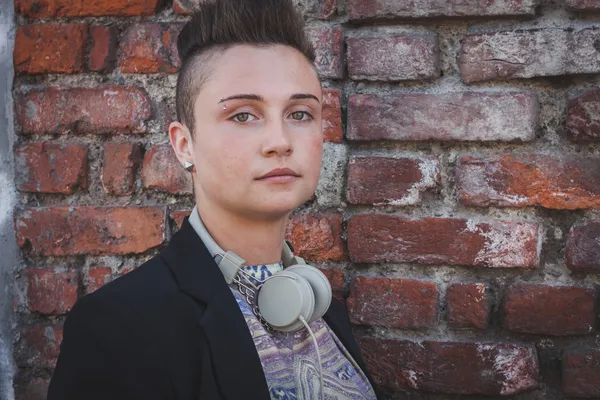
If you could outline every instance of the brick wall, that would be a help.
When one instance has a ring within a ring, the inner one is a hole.
[[[288,233],[298,251],[328,273],[338,297],[346,299],[352,323],[372,372],[391,398],[441,399],[514,397],[520,399],[560,399],[570,397],[600,398],[600,335],[598,331],[600,264],[600,0],[502,0],[480,1],[420,0],[298,0],[317,48],[317,63],[326,88],[325,148],[322,180],[313,202],[294,215]],[[20,191],[15,226],[22,261],[15,274],[18,333],[14,354],[18,367],[17,399],[41,399],[58,353],[63,320],[77,298],[136,267],[164,245],[193,205],[190,178],[173,158],[165,131],[174,114],[173,97],[179,59],[173,42],[197,0],[15,0],[19,26],[14,53],[17,186]]]

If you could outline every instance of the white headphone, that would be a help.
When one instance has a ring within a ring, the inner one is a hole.
[[[256,306],[259,316],[271,327],[275,330],[285,332],[291,332],[296,331],[323,316],[330,306],[332,295],[330,283],[324,274],[317,268],[307,265],[301,257],[294,256],[288,243],[284,241],[282,256],[285,269],[267,278],[259,289],[255,303],[250,306]],[[214,240],[208,232],[201,219],[195,206],[189,218],[189,222],[198,234],[217,263],[227,283],[240,282],[239,270],[246,262],[234,253],[230,251],[225,252]]]

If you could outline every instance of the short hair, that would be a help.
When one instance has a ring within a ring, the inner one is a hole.
[[[176,110],[178,120],[189,128],[194,137],[194,104],[201,87],[208,77],[211,70],[211,60],[232,46],[240,44],[247,44],[260,47],[278,45],[285,45],[294,48],[304,55],[308,61],[314,64],[315,58],[314,48],[304,31],[304,21],[291,0],[210,0],[201,4],[190,20],[182,29],[177,40],[177,46],[181,63],[176,90]]]

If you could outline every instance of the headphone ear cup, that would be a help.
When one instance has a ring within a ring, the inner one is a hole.
[[[261,287],[258,294],[258,307],[261,314],[265,321],[275,329],[284,332],[291,332],[300,329],[303,325],[299,318],[301,316],[308,321],[314,313],[315,302],[315,298],[313,290],[309,282],[299,274],[291,271],[284,270],[268,278]]]
[[[289,267],[284,270],[286,272],[293,272],[305,278],[311,286],[314,293],[315,301],[314,313],[306,320],[309,324],[320,318],[328,311],[332,298],[332,291],[330,283],[326,276],[318,269],[309,265],[295,265]]]

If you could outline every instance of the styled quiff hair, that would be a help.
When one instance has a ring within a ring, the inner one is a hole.
[[[195,100],[203,84],[207,80],[214,65],[210,61],[234,45],[246,44],[260,47],[278,45],[285,45],[294,48],[304,55],[309,62],[314,63],[315,55],[313,45],[305,34],[303,20],[291,0],[210,0],[201,4],[188,23],[184,26],[177,39],[177,48],[182,62],[178,78],[176,92],[176,108],[178,120],[188,127],[194,138],[194,108]]]

